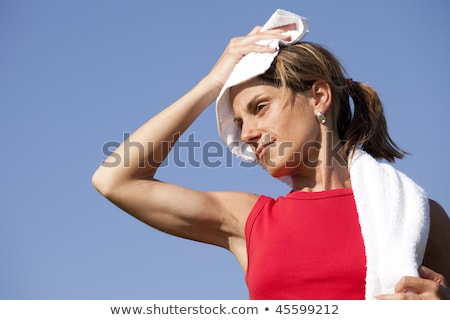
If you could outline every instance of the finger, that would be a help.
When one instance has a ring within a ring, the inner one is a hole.
[[[251,52],[262,53],[271,53],[276,51],[278,49],[266,45],[258,44],[256,40],[252,39],[249,39],[249,37],[243,37],[239,38],[233,38],[230,42],[227,51],[231,56],[237,59],[235,62],[236,64],[242,57]]]
[[[400,279],[396,284],[395,289],[395,293],[405,293],[409,291],[411,291],[417,293],[421,293],[431,288],[429,287],[433,284],[438,285],[432,281],[429,280],[416,277],[405,276]]]
[[[421,300],[425,299],[423,296],[411,293],[396,293],[394,294],[385,294],[376,296],[372,299],[379,300]]]
[[[297,25],[294,23],[290,23],[292,24],[289,24],[277,27],[272,29],[266,30],[267,31],[271,30],[272,31],[277,31],[284,32],[297,29]],[[253,35],[260,32],[262,28],[262,26],[255,26],[252,30],[252,31],[247,34],[249,35]]]
[[[261,26],[255,26],[250,33],[247,34],[249,35],[253,35],[259,32],[262,28]]]
[[[261,40],[272,40],[276,39],[281,40],[288,41],[291,39],[291,35],[286,33],[283,29],[273,29],[262,32],[258,32],[255,34],[248,36],[247,39],[251,42],[257,42]]]
[[[400,279],[400,281],[396,284],[395,289],[395,293],[406,293],[417,294],[421,295],[422,299],[437,299],[446,297],[448,294],[447,288],[432,280],[415,277],[409,277],[407,276]]]
[[[432,270],[425,266],[421,266],[420,268],[419,266],[419,274],[422,278],[431,280],[436,282],[442,285],[447,286],[448,286],[446,281],[444,277],[440,274]]]
[[[263,32],[258,32],[255,34],[242,37],[237,37],[232,39],[229,44],[229,52],[236,56],[241,57],[250,52],[263,53],[275,52],[277,48],[268,44],[261,43],[260,41],[267,40],[275,40],[275,39],[288,41],[290,39],[290,35],[282,34],[282,31],[278,30],[270,30]]]

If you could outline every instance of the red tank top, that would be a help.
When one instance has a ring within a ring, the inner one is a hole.
[[[366,262],[364,246],[352,189],[338,189],[320,192],[293,192],[275,199],[261,195],[249,215],[245,229],[248,259],[246,278],[250,299],[279,300],[349,300],[364,299],[365,293]]]

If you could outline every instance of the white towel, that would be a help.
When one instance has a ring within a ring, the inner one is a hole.
[[[362,150],[356,150],[354,157],[349,163],[352,186],[366,252],[367,265],[366,284],[366,298],[370,299],[379,294],[394,293],[395,284],[403,276],[418,276],[418,268],[422,263],[429,231],[429,208],[427,196],[423,189],[406,176],[387,164],[378,162]],[[268,54],[251,53],[242,58],[233,71],[216,101],[217,122],[220,135],[232,152],[245,161],[257,161],[251,148],[240,140],[240,130],[233,122],[234,117],[229,95],[229,89],[233,86],[248,80],[265,72],[270,66],[278,52]],[[298,29],[292,31],[290,43],[285,43],[275,40],[270,43],[275,46],[292,44],[300,41],[308,31],[307,19],[283,10],[277,10],[265,25],[262,30],[295,23]],[[292,186],[291,177],[280,177],[281,180]]]
[[[370,299],[379,294],[394,293],[394,287],[402,276],[418,276],[418,267],[422,264],[427,242],[430,222],[428,198],[424,190],[408,177],[387,163],[382,163],[377,161],[364,151],[357,150],[353,159],[349,163],[351,181],[361,229],[366,251],[367,268],[366,281],[366,299]]]
[[[240,130],[234,123],[234,116],[229,95],[229,89],[234,86],[262,74],[270,68],[271,64],[279,51],[272,53],[250,53],[245,56],[238,62],[221,91],[216,101],[216,112],[219,134],[230,150],[237,156],[246,161],[256,161],[256,157],[250,146],[240,141]],[[291,35],[291,40],[287,42],[279,40],[270,40],[257,42],[260,44],[266,44],[277,48],[281,45],[287,45],[299,42],[305,35],[308,32],[307,19],[285,10],[277,9],[270,18],[264,25],[261,30],[262,31],[291,24],[296,24],[296,29],[285,32]]]

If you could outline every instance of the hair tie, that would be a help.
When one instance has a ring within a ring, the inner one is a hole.
[[[351,78],[346,78],[346,86],[350,88],[353,86],[353,79]]]
[[[352,78],[347,78],[345,79],[346,81],[346,86],[348,94],[352,97],[355,95],[354,87],[354,83]]]

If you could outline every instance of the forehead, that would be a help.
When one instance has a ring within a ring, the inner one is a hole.
[[[265,85],[264,84],[263,81],[257,78],[253,78],[242,83],[236,85],[230,88],[230,96],[232,100],[239,94],[243,91]]]
[[[259,97],[267,97],[279,94],[279,89],[272,85],[268,84],[262,80],[257,78],[255,78],[242,83],[237,85],[230,88],[230,100],[232,108],[235,113],[240,109],[245,108],[253,101]]]

